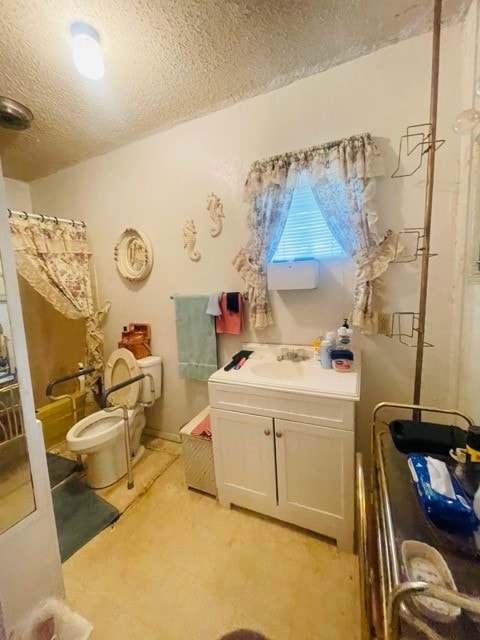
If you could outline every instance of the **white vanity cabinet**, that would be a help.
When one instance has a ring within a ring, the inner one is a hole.
[[[275,437],[276,473],[278,496],[277,516],[281,519],[336,539],[339,546],[349,550],[353,550],[353,503],[354,481],[354,434],[351,432],[286,420],[275,419]]]
[[[352,390],[350,397],[343,399],[335,393],[335,382],[345,385],[347,374],[322,371],[324,388],[331,387],[331,395],[282,388],[277,379],[275,384],[262,381],[255,382],[253,375],[256,365],[254,360],[250,370],[242,374],[219,371],[209,379],[209,393],[215,470],[219,501],[226,506],[233,504],[259,512],[302,527],[335,539],[340,548],[352,551],[354,535],[354,426],[355,402],[358,398],[360,379],[351,378]]]
[[[211,408],[211,417],[216,478],[220,503],[226,505],[235,504],[300,526],[336,539],[340,547],[351,550],[353,546],[353,484],[354,436],[352,432],[287,420],[227,411]]]

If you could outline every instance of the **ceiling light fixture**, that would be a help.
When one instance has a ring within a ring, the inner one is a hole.
[[[73,56],[76,68],[80,74],[90,79],[98,80],[104,77],[105,69],[102,50],[100,44],[100,37],[98,32],[90,25],[84,22],[74,22],[70,28],[70,32],[73,38]]]

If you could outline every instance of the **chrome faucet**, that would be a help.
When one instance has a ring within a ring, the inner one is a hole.
[[[281,361],[282,360],[286,360],[295,362],[302,361],[308,359],[308,355],[306,354],[304,349],[294,350],[295,349],[290,349],[283,352],[283,350],[281,355],[277,356],[277,360]]]

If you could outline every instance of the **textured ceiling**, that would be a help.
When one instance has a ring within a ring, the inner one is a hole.
[[[433,0],[22,0],[0,0],[1,29],[0,38],[0,94],[19,100],[34,112],[35,120],[29,131],[17,132],[0,129],[0,148],[5,176],[29,181],[85,159],[101,154],[177,122],[286,84],[292,81],[360,56],[386,45],[430,29]],[[69,38],[69,24],[76,20],[86,20],[101,33],[106,66],[106,76],[100,81],[86,80],[74,69]],[[444,0],[444,22],[460,19],[471,0]]]

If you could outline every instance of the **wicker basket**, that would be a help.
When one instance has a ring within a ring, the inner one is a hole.
[[[137,360],[151,355],[151,350],[150,346],[151,338],[151,330],[149,324],[134,323],[130,323],[128,329],[122,332],[122,336],[121,340],[118,344],[118,348],[125,348],[132,352],[132,353]]]
[[[132,352],[132,353],[137,360],[151,355],[151,350],[149,345],[144,342],[139,342],[121,341],[117,344],[119,348],[125,348]]]

